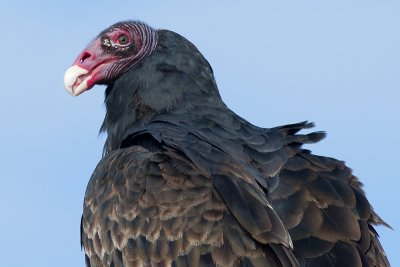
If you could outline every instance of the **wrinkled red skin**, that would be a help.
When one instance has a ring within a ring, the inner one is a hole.
[[[109,39],[108,40],[117,47],[110,47],[114,50],[122,49],[117,46],[121,45],[118,39],[121,35],[126,35],[128,38],[128,44],[132,43],[132,37],[130,33],[120,28],[116,28],[111,31],[107,33],[101,35],[91,43],[90,43],[88,47],[81,52],[76,59],[73,64],[78,66],[89,71],[88,72],[87,76],[91,76],[90,77],[87,82],[88,90],[96,84],[100,83],[106,80],[110,74],[109,69],[119,57],[110,53],[105,53],[105,48],[109,48],[103,45],[104,39]]]

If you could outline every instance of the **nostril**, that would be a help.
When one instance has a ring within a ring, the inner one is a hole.
[[[80,63],[82,64],[86,59],[91,57],[91,54],[87,52],[84,52],[82,56],[81,55]]]

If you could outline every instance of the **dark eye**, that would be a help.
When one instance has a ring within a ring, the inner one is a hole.
[[[118,40],[119,44],[123,45],[127,45],[129,43],[129,39],[128,36],[127,36],[123,34],[119,36],[118,35]]]

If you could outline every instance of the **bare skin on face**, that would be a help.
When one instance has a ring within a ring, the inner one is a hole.
[[[120,23],[101,33],[94,41],[90,43],[88,47],[78,55],[72,66],[65,72],[64,79],[64,85],[68,92],[73,96],[77,96],[90,89],[97,84],[103,84],[119,76],[130,68],[134,66],[145,56],[151,53],[154,49],[156,44],[155,31],[146,25],[139,23],[135,24],[129,23]]]

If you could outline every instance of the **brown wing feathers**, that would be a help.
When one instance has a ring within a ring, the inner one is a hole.
[[[252,231],[264,244],[266,240],[279,244],[286,233],[277,216],[268,206],[255,206],[260,199],[254,199],[244,190],[244,202],[233,203],[234,195],[226,200],[226,193],[221,194],[213,188],[213,181],[227,178],[217,177],[211,178],[173,148],[164,153],[152,153],[141,147],[134,147],[114,151],[101,161],[94,173],[86,193],[84,214],[82,224],[83,228],[82,239],[89,262],[88,266],[112,266],[142,266],[149,264],[168,266],[195,266],[200,262],[216,264],[220,266],[235,266],[248,262],[250,266],[285,266],[280,262],[287,262],[296,267],[296,262],[289,249],[280,245],[272,247],[263,245],[244,229]],[[255,213],[250,222],[246,215],[250,213]],[[227,189],[233,190],[238,186],[228,187],[228,183],[224,180]],[[229,212],[227,206],[231,208],[235,205],[234,212]],[[281,234],[276,229],[276,224],[280,224]],[[247,207],[242,205],[248,203]]]
[[[351,174],[351,170],[341,162],[334,159],[312,155],[305,151],[290,159],[280,174],[280,183],[276,190],[270,195],[273,206],[289,230],[294,243],[295,253],[301,263],[305,266],[389,266],[372,225],[373,211],[364,194],[360,189],[358,179]]]

